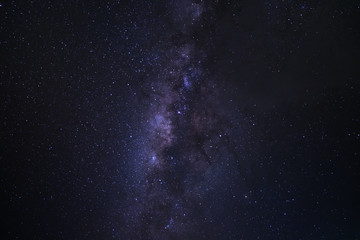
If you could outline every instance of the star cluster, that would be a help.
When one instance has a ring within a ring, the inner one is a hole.
[[[1,95],[0,116],[2,214],[5,221],[0,239],[309,239],[359,239],[360,166],[359,155],[360,125],[359,42],[360,5],[355,1],[340,1],[246,0],[236,1],[168,0],[146,1],[9,1],[0,3],[0,49],[1,53],[0,76]]]

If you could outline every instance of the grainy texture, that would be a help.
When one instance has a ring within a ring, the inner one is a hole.
[[[1,215],[4,221],[0,239],[128,239],[133,240],[190,239],[360,239],[360,164],[359,160],[360,116],[360,5],[359,1],[330,0],[312,1],[273,0],[205,1],[198,0],[120,1],[0,1],[0,104]]]

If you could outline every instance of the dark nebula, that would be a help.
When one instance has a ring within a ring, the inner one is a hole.
[[[145,1],[0,1],[1,57],[0,81],[1,91],[1,178],[3,227],[1,239],[142,239],[360,239],[360,81],[360,1],[341,1],[241,0],[237,1],[167,0]]]

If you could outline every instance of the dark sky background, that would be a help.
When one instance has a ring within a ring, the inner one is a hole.
[[[120,1],[0,1],[0,112],[1,210],[2,222],[1,239],[310,239],[360,239],[360,2],[355,0],[274,0],[204,1],[198,0]]]

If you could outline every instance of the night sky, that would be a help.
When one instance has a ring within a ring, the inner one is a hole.
[[[289,239],[360,239],[360,2],[356,0],[221,0],[65,1],[0,1],[0,105],[1,219],[1,239],[66,239],[173,240],[214,239],[218,240]]]

